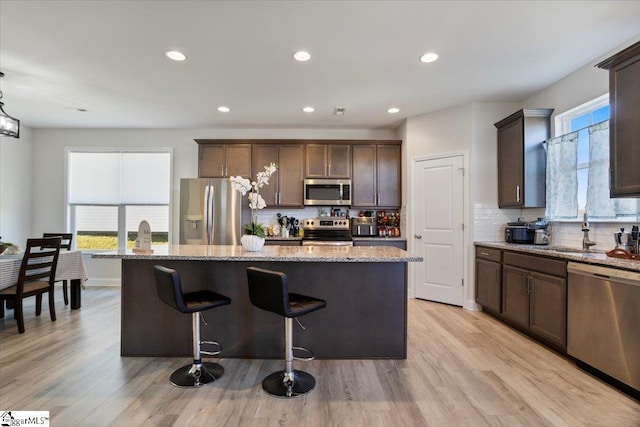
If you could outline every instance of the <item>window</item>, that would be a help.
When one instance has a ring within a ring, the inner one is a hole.
[[[619,220],[637,219],[640,202],[636,199],[609,199],[608,123],[609,115],[608,95],[604,95],[596,99],[560,115],[556,116],[556,133],[561,135],[548,141],[547,172],[547,209],[546,214],[550,219],[557,220],[561,219],[570,220],[580,219],[586,211],[592,219]]]
[[[140,221],[147,220],[151,228],[153,245],[168,244],[171,183],[171,151],[167,149],[151,151],[139,150],[96,150],[92,151],[69,149],[67,153],[67,201],[69,216],[69,227],[76,236],[75,242],[78,249],[89,250],[123,250],[134,246]]]

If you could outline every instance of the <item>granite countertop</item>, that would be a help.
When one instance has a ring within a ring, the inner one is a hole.
[[[536,245],[519,244],[491,241],[493,242],[474,242],[475,245],[507,250],[512,251],[552,257],[572,261],[590,264],[619,268],[627,270],[640,272],[640,261],[636,260],[617,258],[607,256],[605,250],[590,250],[585,252],[580,248],[576,248],[552,246]]]
[[[366,246],[359,247],[311,246],[265,246],[258,252],[248,252],[240,246],[228,245],[172,245],[163,247],[156,247],[153,254],[136,254],[129,250],[113,252],[96,253],[92,254],[92,258],[122,259],[131,260],[182,260],[205,261],[259,261],[294,262],[329,262],[352,263],[385,262],[412,262],[423,261],[422,257],[412,256],[406,251],[395,247],[387,246],[372,247]]]

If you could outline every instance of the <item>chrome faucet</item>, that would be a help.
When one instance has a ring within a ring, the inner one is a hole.
[[[582,229],[582,230],[584,234],[582,242],[582,246],[583,250],[587,250],[592,246],[596,245],[596,242],[590,240],[589,235],[590,226],[589,225],[587,213],[585,212],[583,216]]]

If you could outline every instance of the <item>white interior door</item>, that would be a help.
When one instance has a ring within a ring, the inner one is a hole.
[[[464,231],[464,157],[460,155],[448,157],[416,161],[414,166],[414,207],[414,246],[416,254],[423,257],[423,262],[415,264],[415,297],[459,306],[463,305]]]

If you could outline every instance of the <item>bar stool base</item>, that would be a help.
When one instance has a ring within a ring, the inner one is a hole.
[[[184,366],[173,372],[170,377],[171,384],[177,387],[184,388],[191,388],[203,386],[215,381],[222,376],[224,372],[224,368],[220,365],[216,363],[206,362],[202,362],[200,369],[200,375],[197,375],[197,369],[196,365],[192,364]]]
[[[302,396],[314,389],[316,382],[314,377],[310,374],[306,372],[297,370],[293,370],[293,375],[294,379],[292,387],[284,384],[285,370],[272,373],[263,380],[262,385],[265,392],[275,397],[286,398],[293,398]]]

